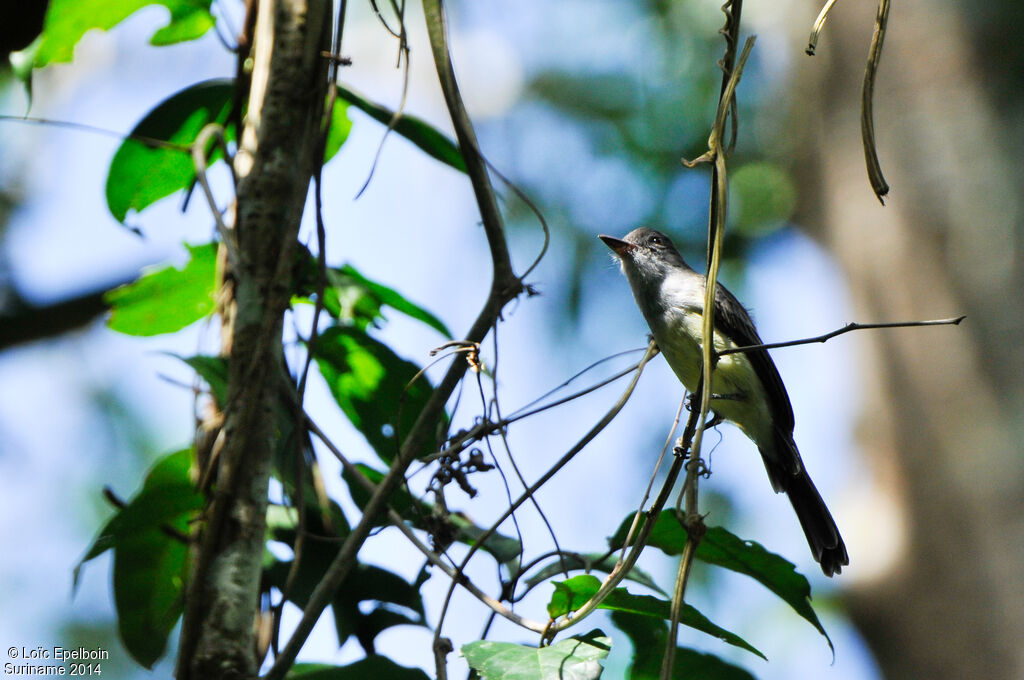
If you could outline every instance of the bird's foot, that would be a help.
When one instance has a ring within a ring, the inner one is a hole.
[[[718,393],[712,393],[711,398],[713,400],[743,400],[747,396],[741,392],[735,392],[733,393],[726,393],[722,394]],[[697,393],[690,393],[686,399],[686,404],[687,410],[692,411],[700,408],[700,404]]]

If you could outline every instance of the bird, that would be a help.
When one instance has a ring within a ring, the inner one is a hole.
[[[711,407],[716,419],[732,422],[757,446],[774,492],[787,494],[816,561],[826,576],[838,575],[849,562],[847,549],[831,514],[805,468],[793,436],[795,422],[791,402],[780,375],[767,350],[759,349],[719,356],[712,371]],[[615,253],[654,339],[673,371],[690,394],[697,391],[703,367],[702,348],[706,277],[686,264],[670,237],[657,230],[641,227],[620,238],[603,235],[598,237]],[[719,283],[715,291],[714,318],[714,350],[763,344],[748,312],[733,294]]]

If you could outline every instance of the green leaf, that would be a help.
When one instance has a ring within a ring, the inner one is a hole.
[[[811,606],[811,589],[806,577],[796,571],[795,565],[778,555],[770,552],[758,543],[741,539],[721,527],[709,527],[695,554],[697,559],[747,575],[755,579],[788,604],[802,617],[814,626],[826,639],[830,648],[834,650],[831,640]]]
[[[672,678],[680,680],[755,680],[755,676],[743,668],[726,662],[715,655],[702,653],[688,648],[677,647],[675,655]]]
[[[500,563],[514,569],[522,553],[522,545],[519,540],[494,532],[481,543],[481,549],[490,554]],[[477,545],[485,530],[475,524],[463,515],[458,513],[449,515],[449,520],[456,529],[455,540],[470,545]]]
[[[286,599],[301,608],[306,606],[313,591],[336,556],[342,540],[348,535],[350,528],[339,506],[330,500],[327,508],[321,510],[313,494],[306,497],[306,511],[302,545],[296,543],[299,534],[298,513],[294,508],[271,506],[267,514],[268,539],[288,545],[299,558],[298,568],[292,575],[294,561],[279,559],[268,551],[265,555],[262,585],[265,592],[274,587],[281,591]],[[331,602],[339,642],[342,646],[350,636],[355,636],[366,651],[372,652],[377,635],[388,628],[399,625],[424,626],[424,611],[418,583],[410,583],[398,575],[379,567],[358,563],[339,587]],[[363,602],[372,605],[368,611],[362,606]]]
[[[611,640],[600,631],[596,629],[584,635],[565,639],[547,647],[538,648],[511,643],[487,641],[476,641],[463,646],[461,652],[471,667],[479,673],[484,680],[594,680],[600,677],[603,670],[600,662],[606,657],[610,649]]]
[[[235,90],[234,80],[228,79],[215,79],[197,83],[169,97],[148,113],[123,142],[112,159],[106,183],[106,196],[109,211],[122,224],[131,210],[137,212],[178,191],[191,187],[196,178],[195,166],[189,149],[204,126],[211,122],[227,126]],[[149,144],[142,138],[160,140],[173,144],[179,148],[168,148]],[[224,155],[219,147],[214,147],[208,155],[209,165]]]
[[[633,648],[632,664],[628,676],[629,680],[659,680],[660,668],[668,637],[667,623],[644,616],[616,612],[612,614],[612,622],[629,637]],[[726,662],[714,655],[700,653],[687,648],[677,647],[671,678],[681,680],[754,680],[754,676],[744,669]]]
[[[227,404],[227,359],[223,357],[198,355],[190,357],[178,357],[195,370],[198,375],[206,382],[217,404],[222,406]]]
[[[186,449],[172,453],[159,460],[147,475],[141,490],[129,503],[112,517],[94,540],[89,549],[73,571],[75,586],[82,566],[107,550],[115,547],[122,537],[130,537],[133,532],[161,525],[169,516],[173,517],[202,506],[202,498],[195,490],[189,475],[191,463],[191,451]]]
[[[353,635],[368,653],[373,652],[375,636],[389,627],[399,625],[425,626],[423,606],[418,586],[387,570],[370,565],[359,564],[339,588],[331,604],[340,646]],[[372,609],[365,615],[359,605],[365,602],[374,602]]]
[[[366,278],[351,265],[345,265],[339,269],[333,270],[334,274],[331,278],[331,282],[336,288],[349,287],[361,288],[379,304],[388,306],[435,329],[450,340],[452,335],[445,325],[435,316],[423,308],[409,301],[395,290]]]
[[[110,549],[114,550],[113,583],[119,630],[126,648],[137,662],[148,668],[163,654],[170,633],[182,613],[183,593],[189,567],[188,545],[173,534],[188,535],[190,521],[204,506],[204,497],[195,490],[189,474],[192,457],[191,450],[182,450],[171,454],[157,462],[145,479],[142,489],[108,521],[73,572],[75,585],[83,564]]]
[[[321,507],[315,494],[309,492],[304,496],[305,512],[304,518],[306,539],[311,542],[311,555],[319,555],[323,560],[325,566],[333,557],[339,541],[344,539],[350,534],[350,526],[340,507],[335,501],[328,499],[325,507]],[[272,504],[267,509],[267,524],[268,540],[278,541],[287,545],[294,550],[299,529],[299,512],[295,507]]]
[[[215,21],[209,10],[211,0],[50,0],[44,23],[43,42],[36,59],[36,66],[41,67],[53,62],[71,62],[74,48],[86,32],[92,29],[109,30],[142,8],[151,5],[162,5],[170,11],[169,23],[152,35],[151,45],[165,45],[195,39],[203,35],[214,26]]]
[[[545,565],[525,579],[525,584],[532,587],[554,576],[561,574],[565,571],[583,570],[588,572],[595,571],[610,573],[617,563],[618,559],[614,556],[608,556],[604,553],[568,553],[558,557],[554,557]],[[627,575],[626,579],[637,583],[660,593],[665,594],[649,574],[634,566]]]
[[[235,131],[229,120],[236,93],[235,81],[231,79],[213,79],[195,84],[171,96],[149,112],[124,141],[112,159],[106,185],[107,204],[111,214],[122,223],[131,211],[140,212],[157,201],[183,189],[191,189],[196,179],[196,172],[190,149],[203,127],[210,123],[216,123],[224,127],[225,141],[235,140]],[[342,102],[335,105],[325,149],[325,163],[334,156],[348,138],[352,124],[348,116],[348,105]],[[209,165],[224,157],[220,146],[212,146],[207,155]],[[154,145],[146,140],[160,140],[175,146]]]
[[[747,575],[755,579],[788,604],[802,617],[814,626],[826,639],[831,649],[832,642],[810,604],[811,596],[810,584],[805,577],[797,572],[793,564],[779,555],[770,552],[758,543],[741,539],[721,527],[709,527],[695,554],[696,559]],[[686,533],[672,511],[666,509],[658,518],[652,531],[648,545],[659,548],[668,555],[680,555],[686,540]],[[630,514],[623,521],[615,535],[609,540],[612,547],[620,547],[633,518]]]
[[[182,543],[178,543],[157,531],[147,531],[122,540],[114,551],[113,582],[119,632],[127,650],[140,665],[149,668],[164,654],[168,638],[182,613],[184,592],[189,570],[188,548]],[[174,527],[187,532],[186,522],[177,522]]]
[[[404,485],[397,489],[388,499],[388,506],[404,518],[415,524],[417,518],[425,514],[430,514],[430,504],[423,502],[419,502],[411,496]],[[342,476],[348,487],[352,499],[360,509],[364,509],[370,498],[370,494],[348,469],[342,469]],[[354,466],[360,471],[363,476],[376,485],[381,483],[386,474],[362,463],[355,463]],[[378,518],[380,524],[388,524],[387,519],[382,516]]]
[[[216,243],[197,246],[186,246],[190,254],[190,261],[180,270],[172,266],[150,271],[134,282],[114,289],[105,295],[105,301],[113,310],[107,324],[113,330],[133,336],[150,336],[178,331],[210,314],[214,308],[214,291],[216,275]]]
[[[404,137],[430,156],[462,172],[466,172],[465,163],[456,143],[428,123],[414,116],[402,115],[392,129]],[[340,98],[348,102],[382,124],[387,125],[393,120],[395,112],[383,106],[370,101],[349,87],[338,85],[337,90]]]
[[[347,139],[351,131],[352,123],[348,115],[348,107],[347,103],[335,102],[332,112],[331,123],[326,142],[324,154],[324,164],[333,158]]]
[[[450,331],[438,318],[422,307],[410,301],[393,289],[367,278],[349,264],[341,267],[327,267],[327,278],[324,294],[324,309],[333,317],[365,331],[370,325],[376,326],[384,319],[380,308],[387,306],[435,329],[448,339],[452,338]],[[319,282],[319,264],[316,257],[303,247],[301,251],[301,273],[296,295],[307,300],[316,296]]]
[[[670,556],[676,556],[681,554],[687,539],[686,531],[676,517],[673,511],[665,510],[658,517],[651,531],[647,545],[658,548]],[[635,516],[631,513],[621,523],[615,534],[609,540],[610,547],[617,550],[622,547]],[[644,514],[638,524],[634,537],[637,535],[647,520]]]
[[[331,602],[339,646],[354,636],[367,652],[372,652],[376,635],[390,627],[400,625],[425,626],[423,605],[418,584],[408,582],[399,575],[379,567],[360,563],[355,566],[339,587]],[[263,588],[275,587],[281,591],[286,599],[301,608],[306,606],[312,593],[337,553],[339,540],[323,540],[310,525],[307,529],[306,539],[302,546],[300,560],[294,579],[289,582],[293,562],[270,557],[264,569]],[[285,534],[290,533],[294,536],[294,530],[274,530],[274,538],[295,545]],[[370,603],[370,609],[364,613],[363,603]]]
[[[429,676],[421,669],[404,667],[385,657],[376,655],[372,655],[346,666],[331,666],[326,664],[298,663],[294,665],[285,677],[289,680],[366,680],[372,678],[378,678],[390,680],[429,680]]]
[[[388,347],[355,328],[333,327],[320,334],[314,346],[314,355],[333,396],[350,421],[366,438],[381,459],[389,464],[395,456],[403,439],[409,432],[433,391],[432,387],[416,365],[399,357]],[[428,440],[416,456],[425,455],[435,450],[436,445]]]
[[[554,582],[555,591],[547,607],[549,615],[554,618],[577,610],[597,593],[601,584],[600,580],[591,575],[581,575],[562,582]],[[647,616],[668,620],[671,614],[669,601],[651,596],[630,594],[625,588],[615,588],[597,608]],[[728,644],[744,649],[761,657],[766,658],[761,652],[737,635],[714,624],[695,608],[685,603],[680,616],[680,623],[694,629],[720,639]]]

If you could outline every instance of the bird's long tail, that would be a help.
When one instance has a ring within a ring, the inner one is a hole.
[[[761,451],[772,484],[776,492],[786,492],[804,532],[813,555],[825,574],[830,577],[841,572],[841,567],[849,564],[848,553],[835,521],[807,472],[791,435],[776,430],[773,452]]]
[[[785,490],[794,509],[812,552],[825,575],[830,577],[841,572],[841,567],[849,564],[849,557],[845,545],[834,520],[818,491],[806,471],[802,470],[796,476],[790,477],[788,486]]]

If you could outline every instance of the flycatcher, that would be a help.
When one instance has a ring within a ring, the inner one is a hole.
[[[805,468],[793,438],[794,416],[789,397],[775,365],[765,349],[720,356],[713,370],[711,408],[717,417],[733,422],[757,445],[775,493],[786,491],[814,556],[827,577],[840,572],[842,566],[849,564],[847,550],[831,515]],[[639,307],[663,356],[688,391],[696,392],[702,369],[703,314],[706,278],[687,265],[668,236],[648,228],[638,228],[621,239],[602,235],[601,240],[617,254]],[[747,311],[723,285],[717,284],[714,309],[714,350],[763,344]]]

